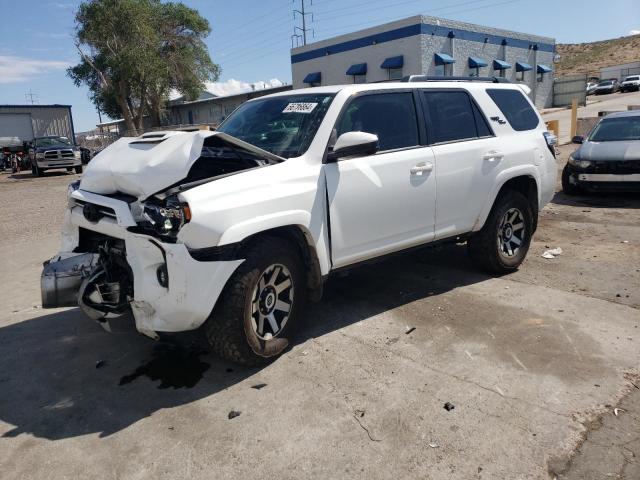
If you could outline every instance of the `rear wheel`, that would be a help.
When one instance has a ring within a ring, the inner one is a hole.
[[[474,262],[481,268],[489,273],[500,274],[512,272],[516,270],[524,260],[528,251],[533,230],[533,216],[531,207],[525,196],[516,191],[510,190],[501,195],[496,201],[482,229],[468,240],[468,250]]]
[[[289,338],[293,327],[303,305],[306,289],[303,268],[295,245],[274,237],[264,237],[251,244],[241,253],[245,260],[228,281],[210,317],[205,324],[205,332],[210,345],[215,352],[226,359],[249,366],[264,364],[281,354],[289,344]]]
[[[562,178],[561,176],[562,186],[563,192],[567,195],[578,195],[581,191],[580,187],[576,183],[572,183],[571,178],[571,174],[566,165],[562,172]]]

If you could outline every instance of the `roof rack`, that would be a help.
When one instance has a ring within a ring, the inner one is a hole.
[[[417,75],[410,75],[402,78],[401,82],[432,82],[455,81],[473,81],[477,82],[500,83],[512,83],[509,79],[501,77],[493,77],[449,76],[439,76]]]

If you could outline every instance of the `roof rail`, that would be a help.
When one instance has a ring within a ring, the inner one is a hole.
[[[509,79],[501,77],[488,77],[454,76],[439,76],[417,75],[410,75],[402,78],[401,82],[433,82],[456,81],[470,81],[494,83],[512,83]]]

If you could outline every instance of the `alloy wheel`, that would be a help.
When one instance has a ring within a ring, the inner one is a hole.
[[[525,227],[524,216],[520,210],[516,208],[510,208],[503,216],[498,227],[497,236],[498,249],[501,255],[511,258],[517,255],[525,239]]]
[[[273,264],[266,268],[261,274],[252,294],[251,311],[252,326],[255,333],[261,340],[270,340],[282,332],[289,318],[293,304],[294,294],[294,288],[292,276],[288,268],[281,264]]]

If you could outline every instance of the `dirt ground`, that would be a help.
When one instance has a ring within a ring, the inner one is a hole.
[[[264,369],[243,369],[203,352],[197,334],[187,334],[170,343],[156,343],[124,327],[111,335],[73,309],[41,310],[39,294],[41,263],[56,252],[67,183],[79,176],[53,173],[44,177],[0,175],[0,269],[3,291],[0,313],[0,477],[4,479],[76,478],[296,478],[563,479],[640,478],[640,196],[636,194],[568,197],[559,192],[544,210],[527,259],[518,272],[495,279],[476,272],[462,245],[438,246],[351,271],[350,275],[329,279],[323,301],[309,306],[290,351]],[[540,257],[545,249],[560,247],[564,252],[553,260]],[[573,148],[561,147],[560,168]],[[231,410],[241,414],[229,420]]]

